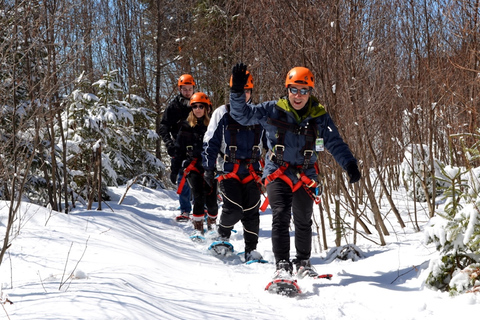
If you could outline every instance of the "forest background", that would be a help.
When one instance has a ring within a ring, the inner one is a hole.
[[[480,1],[408,0],[363,1],[359,0],[295,1],[276,0],[210,1],[59,0],[43,1],[1,0],[0,8],[0,199],[11,202],[9,216],[2,220],[6,226],[0,261],[10,245],[10,237],[20,201],[29,201],[66,213],[79,201],[91,207],[96,200],[99,211],[106,196],[105,187],[136,182],[150,187],[173,188],[168,179],[169,159],[156,133],[166,104],[178,93],[177,80],[182,73],[193,74],[197,84],[196,90],[206,92],[216,107],[228,102],[228,82],[233,64],[245,61],[254,78],[253,98],[257,102],[276,99],[285,94],[284,81],[287,71],[296,66],[305,66],[313,71],[316,83],[314,93],[332,116],[345,140],[359,160],[363,178],[358,185],[350,186],[330,155],[324,154],[319,160],[324,187],[322,208],[328,219],[320,224],[337,230],[336,246],[340,245],[345,232],[342,211],[355,216],[354,233],[359,225],[367,236],[372,226],[379,235],[379,245],[384,245],[383,235],[389,234],[379,210],[379,197],[387,198],[399,225],[405,225],[390,196],[392,190],[412,179],[410,191],[415,200],[424,202],[431,217],[435,215],[436,196],[442,192],[437,181],[438,163],[471,167],[479,164],[464,150],[476,146],[477,115],[480,105]],[[402,169],[406,160],[410,163],[409,178]],[[420,165],[413,161],[413,154],[420,154]],[[414,207],[411,222],[417,224]],[[406,150],[412,157],[412,162],[405,158]]]

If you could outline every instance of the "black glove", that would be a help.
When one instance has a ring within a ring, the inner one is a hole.
[[[206,170],[204,173],[204,179],[208,186],[213,187],[214,179],[215,179],[215,175],[214,171],[210,170]]]
[[[170,179],[173,184],[176,185],[177,181],[177,179],[178,173],[176,172],[171,172],[170,175]]]
[[[231,92],[236,93],[243,93],[244,91],[244,87],[247,82],[248,78],[248,77],[247,73],[246,75],[247,67],[244,63],[238,63],[233,67],[232,72],[232,81]]]
[[[361,173],[359,171],[356,161],[350,161],[346,166],[346,170],[349,177],[349,183],[354,183],[358,182],[361,177]]]
[[[167,145],[167,152],[170,157],[174,157],[175,155],[175,145],[172,143],[168,144]]]

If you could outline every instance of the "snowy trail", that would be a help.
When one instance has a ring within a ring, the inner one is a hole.
[[[4,305],[5,311],[0,311],[0,319],[250,319],[435,319],[472,314],[478,307],[480,300],[475,294],[452,298],[446,294],[423,288],[428,261],[436,256],[436,251],[422,243],[424,235],[408,228],[402,229],[396,227],[387,239],[388,246],[380,247],[362,238],[358,245],[367,257],[356,262],[336,260],[329,262],[325,259],[327,252],[313,252],[312,262],[319,273],[333,273],[333,280],[302,279],[298,282],[304,294],[292,298],[270,294],[263,290],[274,272],[270,238],[271,218],[269,209],[261,215],[261,228],[258,249],[270,263],[245,265],[238,259],[223,260],[209,254],[206,249],[207,244],[195,244],[187,237],[192,230],[191,225],[175,222],[177,199],[173,191],[154,191],[134,185],[129,191],[121,206],[117,204],[125,188],[111,188],[112,199],[102,211],[88,211],[79,207],[70,214],[50,214],[46,209],[33,206],[25,206],[26,215],[23,221],[27,221],[14,241],[8,257],[0,267],[1,293],[12,301],[14,305]],[[243,232],[240,223],[230,239],[237,252],[243,251]],[[6,204],[1,202],[0,211],[4,217]],[[334,235],[328,233],[328,242],[332,245]],[[76,266],[73,278],[67,278]]]

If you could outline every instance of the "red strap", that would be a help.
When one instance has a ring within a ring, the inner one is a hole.
[[[255,170],[252,164],[249,164],[248,168],[250,175],[251,179],[245,182],[244,182],[248,177],[243,180],[242,183],[246,183],[253,179],[258,183],[261,184],[262,182],[261,176],[260,178],[255,171]]]
[[[245,184],[253,180],[254,180],[258,183],[261,183],[261,179],[256,173],[254,169],[252,164],[248,164],[248,168],[250,175],[246,176],[243,180],[241,180],[237,173],[239,169],[239,163],[235,163],[232,172],[222,175],[221,175],[217,178],[219,182],[225,179],[228,179],[233,178],[242,183],[243,184]]]
[[[241,181],[237,174],[239,168],[239,164],[237,163],[235,163],[233,167],[233,170],[229,173],[221,175],[217,178],[219,182],[225,179],[228,179],[233,178],[241,182]]]
[[[275,171],[272,174],[268,175],[265,181],[265,187],[271,182],[278,178],[282,179],[286,183],[290,186],[293,192],[297,191],[300,187],[305,186],[305,189],[310,195],[312,197],[316,204],[320,203],[320,197],[316,195],[312,195],[310,188],[317,187],[318,184],[313,180],[309,178],[302,172],[300,174],[299,181],[294,185],[290,178],[284,173],[288,167],[288,162],[285,166],[281,166]],[[261,212],[265,211],[269,204],[268,196],[260,208]],[[316,162],[314,166],[317,173],[318,175],[318,167]]]
[[[288,164],[287,162],[285,166],[281,166],[275,171],[266,177],[265,184],[265,186],[269,185],[267,184],[282,176],[287,168],[288,168]],[[290,183],[291,185],[291,182]]]
[[[266,197],[261,207],[260,206],[260,211],[264,212],[267,208],[269,204],[269,202],[268,197]]]
[[[314,194],[310,188],[316,188],[318,185],[318,183],[314,181],[309,178],[302,172],[300,175],[300,179],[298,183],[296,184],[299,184],[300,182],[299,188],[303,184],[307,193],[309,194],[316,204],[319,204],[321,200],[320,195]]]
[[[186,181],[186,177],[190,171],[194,171],[200,173],[198,169],[195,167],[196,161],[197,163],[197,158],[194,158],[184,171],[182,178],[179,185],[177,189],[177,194],[181,194],[182,191],[184,187]]]
[[[273,181],[278,178],[282,180],[290,186],[292,190],[292,192],[296,192],[300,187],[305,186],[305,190],[308,192],[315,202],[316,204],[320,203],[320,197],[312,194],[312,191],[308,188],[313,188],[317,187],[318,183],[308,177],[301,171],[299,179],[294,186],[291,179],[284,173],[287,168],[288,164],[287,162],[287,166],[282,166],[274,172],[268,176],[265,182],[265,185]],[[264,202],[260,209],[264,211],[268,205],[268,197]]]
[[[264,168],[265,166],[265,161],[262,157],[259,161],[261,167]]]
[[[300,178],[298,182],[293,186],[292,191],[293,192],[297,191],[303,185],[304,185],[308,188],[316,187],[317,185],[317,183],[309,178],[302,172],[301,174],[300,172]]]

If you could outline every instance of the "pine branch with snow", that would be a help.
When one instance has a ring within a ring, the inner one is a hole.
[[[445,186],[441,180],[435,179],[436,186],[436,194],[433,196],[433,183],[434,179],[431,175],[430,159],[427,145],[412,144],[412,145],[407,146],[404,159],[401,165],[401,172],[404,185],[407,191],[407,195],[414,200],[423,202],[427,200],[426,193],[427,191],[430,198],[441,195],[441,188]],[[435,158],[434,167],[435,177],[443,177],[440,168],[442,162]]]
[[[145,99],[133,94],[125,94],[120,84],[116,79],[119,73],[115,70],[106,74],[99,80],[90,85],[83,81],[77,81],[77,88],[63,101],[66,107],[62,116],[65,124],[64,130],[67,134],[68,157],[69,162],[67,166],[79,194],[83,191],[89,180],[94,152],[100,143],[102,147],[102,181],[109,186],[114,186],[122,184],[140,174],[157,175],[166,169],[163,163],[150,152],[155,148],[155,142],[158,137],[154,129],[155,122],[152,116],[155,112],[145,106]],[[88,195],[82,194],[83,198]]]
[[[468,271],[477,269],[480,262],[480,200],[478,184],[480,180],[480,168],[474,168],[470,169],[440,165],[443,177],[437,179],[441,180],[449,187],[444,188],[443,198],[445,201],[444,212],[438,212],[436,217],[431,219],[430,226],[426,229],[427,243],[434,243],[440,253],[440,258],[430,262],[430,272],[425,284],[429,286],[455,294],[473,290],[480,285],[478,273]]]

